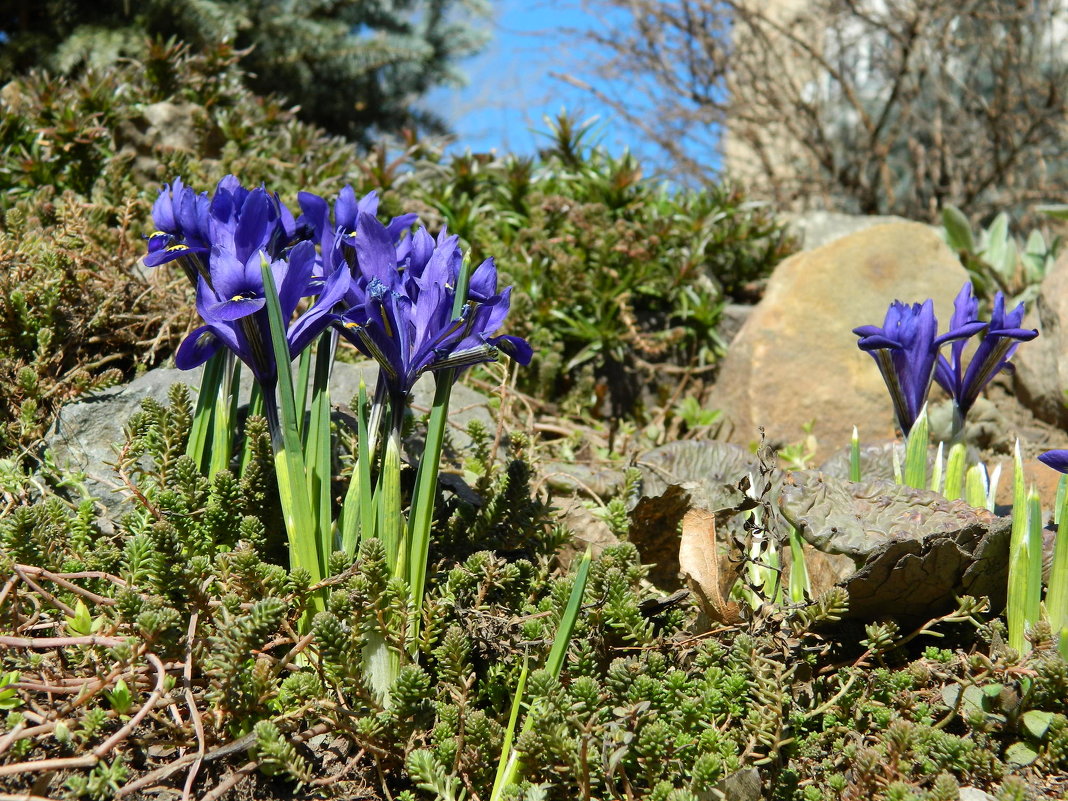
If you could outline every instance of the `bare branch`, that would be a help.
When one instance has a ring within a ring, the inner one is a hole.
[[[748,184],[751,192],[792,208],[827,206],[847,211],[931,218],[949,202],[978,219],[1006,209],[1023,218],[1037,201],[1056,201],[1068,194],[1068,102],[1062,89],[1068,74],[1068,48],[1063,43],[1068,23],[1067,0],[1043,0],[1022,4],[975,0],[952,5],[939,0],[670,0],[588,0],[586,6],[601,11],[607,27],[591,37],[609,54],[586,75],[566,76],[573,85],[585,87],[643,136],[661,147],[679,176],[721,177],[711,148],[722,153],[724,171]]]

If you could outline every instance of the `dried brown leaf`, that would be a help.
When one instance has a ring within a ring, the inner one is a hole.
[[[679,556],[680,569],[687,584],[697,599],[701,610],[711,623],[732,625],[742,621],[738,604],[728,600],[731,589],[738,578],[742,567],[741,560],[731,560],[728,552],[719,548],[716,531],[715,515],[707,510],[693,507],[683,516]]]

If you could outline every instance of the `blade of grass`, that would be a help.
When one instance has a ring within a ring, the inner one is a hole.
[[[306,418],[307,408],[307,400],[312,356],[310,347],[299,353],[298,362],[298,378],[295,391],[295,409],[297,416],[297,429],[302,439],[303,444],[307,444]]]
[[[1030,561],[1028,557],[1029,532],[1028,525],[1028,508],[1019,442],[1017,440],[1014,457],[1014,500],[1012,512],[1012,526],[1010,542],[1006,612],[1008,631],[1008,645],[1022,654],[1026,645],[1025,636],[1025,622],[1027,618],[1028,574]]]
[[[943,468],[944,459],[943,461],[944,442],[939,442],[933,467],[932,475],[930,481],[929,489],[934,492],[940,492],[942,488]]]
[[[211,451],[209,461],[209,477],[215,475],[218,471],[228,469],[232,451],[234,400],[235,390],[233,386],[235,373],[240,380],[235,365],[236,360],[232,352],[227,351],[222,373],[218,385],[214,411],[212,415],[212,432]]]
[[[850,448],[850,481],[857,482],[861,481],[860,445],[857,426],[853,426]]]
[[[1062,519],[1065,513],[1068,509],[1065,502],[1068,501],[1068,474],[1062,474],[1059,480],[1056,494],[1055,507],[1055,517],[1054,521],[1055,525],[1060,525]]]
[[[789,536],[789,541],[791,556],[791,563],[789,581],[789,594],[791,603],[803,603],[807,597],[811,597],[811,586],[804,554],[803,543],[799,530],[790,525]]]
[[[374,537],[375,513],[372,491],[372,472],[374,456],[374,450],[369,427],[369,405],[365,385],[361,379],[358,402],[360,406],[358,422],[358,431],[359,441],[358,446],[359,462],[357,466],[360,485],[360,497],[367,500],[359,508],[360,532],[361,541]]]
[[[400,479],[401,462],[400,457],[400,436],[391,423],[390,432],[386,439],[382,467],[377,495],[378,527],[378,534],[386,550],[387,563],[393,577],[404,577],[407,557],[402,546],[402,533],[405,529],[401,504]],[[402,414],[403,410],[394,410],[394,414]]]
[[[428,423],[426,442],[418,467],[413,495],[407,536],[409,553],[408,558],[408,578],[415,610],[413,643],[418,641],[420,631],[422,602],[425,588],[430,536],[437,499],[437,487],[445,428],[452,388],[458,376],[458,370],[446,369],[436,375],[435,395]],[[460,318],[466,301],[470,277],[471,262],[465,258],[461,266],[453,302],[452,316],[454,320]]]
[[[490,799],[498,799],[502,782],[506,773],[511,755],[515,732],[521,707],[527,679],[529,672],[529,660],[525,658],[513,699],[501,749],[501,757],[498,762],[498,766]]]
[[[767,551],[764,556],[764,560],[767,566],[764,577],[763,590],[764,597],[774,604],[782,604],[782,591],[781,580],[782,573],[779,550],[774,540],[771,540]]]
[[[319,338],[316,349],[311,411],[305,438],[308,490],[316,521],[320,562],[326,571],[333,549],[331,466],[330,397],[329,385],[337,335],[328,330]]]
[[[216,402],[228,353],[220,350],[206,362],[202,376],[186,452],[194,461],[201,472],[207,471],[209,467],[210,439]]]
[[[1054,548],[1054,555],[1046,598],[1046,611],[1054,638],[1059,641],[1059,650],[1063,658],[1068,659],[1068,507],[1068,499],[1062,496],[1060,502],[1059,520]]]
[[[1030,628],[1036,625],[1041,618],[1043,555],[1043,543],[1042,532],[1044,523],[1040,496],[1032,484],[1028,494],[1028,546],[1027,585],[1025,620],[1025,627]]]
[[[350,557],[354,555],[358,543],[374,536],[375,509],[372,492],[371,467],[371,452],[368,437],[368,402],[365,382],[361,379],[358,392],[357,413],[357,456],[345,501],[342,518],[343,522],[343,549]]]
[[[984,472],[987,494],[985,508],[989,511],[994,512],[995,506],[996,496],[1002,470],[1002,464],[997,464],[992,472],[988,475]]]
[[[591,548],[588,546],[581,560],[567,605],[562,616],[548,657],[546,661],[545,668],[554,678],[558,679],[581,607],[592,559]],[[491,794],[490,801],[499,801],[506,790],[516,782],[520,765],[520,753],[512,747],[506,756],[503,748],[501,758],[505,763],[503,771],[499,766]],[[536,705],[530,708],[524,721],[521,735],[532,729],[536,718]],[[513,702],[513,709],[521,702],[521,696],[517,691],[517,697]],[[515,725],[510,715],[510,730]],[[508,732],[505,741],[509,741]]]
[[[272,344],[277,367],[278,395],[280,410],[281,442],[274,444],[277,481],[290,547],[291,567],[302,567],[310,573],[312,583],[317,583],[324,578],[324,566],[320,564],[314,525],[315,521],[306,484],[306,473],[297,426],[297,414],[290,367],[291,361],[277,289],[269,264],[261,256],[261,272],[265,289]],[[324,607],[322,593],[317,593],[311,599],[313,611],[321,611]],[[302,629],[310,625],[310,617],[302,618]]]
[[[970,505],[977,508],[986,508],[989,490],[989,483],[985,464],[974,464],[968,470],[965,478],[964,497],[966,502]]]

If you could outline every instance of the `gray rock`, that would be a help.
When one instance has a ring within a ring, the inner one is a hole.
[[[195,151],[199,140],[197,129],[198,118],[205,118],[204,108],[192,103],[175,103],[163,101],[144,106],[142,115],[148,126],[144,134],[146,141],[156,147],[178,150]]]
[[[203,370],[185,371],[159,367],[125,385],[108,389],[64,406],[45,438],[45,444],[58,467],[85,474],[85,485],[92,496],[112,510],[121,501],[116,492],[119,484],[111,467],[125,439],[124,427],[129,418],[140,409],[142,401],[149,398],[166,404],[171,386],[177,383],[186,383],[195,395]],[[486,397],[462,384],[456,384],[453,389],[450,407],[449,430],[453,446],[460,450],[471,444],[465,428],[473,420],[478,420],[491,431],[495,425]],[[331,393],[334,404],[347,404],[357,392],[361,376],[373,392],[378,367],[371,363],[354,364],[339,362],[334,367]],[[431,376],[423,376],[413,392],[412,407],[417,415],[429,411],[433,400],[434,388]],[[243,382],[242,403],[247,399],[247,379]]]
[[[1021,345],[1014,356],[1014,387],[1017,398],[1039,419],[1061,427],[1068,427],[1068,339],[1068,252],[1059,258],[1043,281],[1034,307],[1024,320],[1024,327],[1037,329],[1040,335],[1037,339]]]
[[[903,218],[891,215],[877,216],[852,215],[843,213],[818,210],[814,210],[786,216],[786,224],[788,233],[799,239],[804,250],[812,250],[844,237],[881,224],[896,222],[908,222]]]
[[[761,778],[758,770],[753,767],[747,767],[739,770],[727,776],[717,784],[715,791],[705,793],[698,796],[703,800],[714,801],[759,801],[763,798]]]
[[[124,427],[131,416],[140,409],[142,401],[150,398],[165,404],[171,385],[181,382],[195,387],[199,383],[202,370],[184,372],[176,369],[160,368],[148,372],[128,384],[111,388],[85,397],[64,406],[45,437],[45,446],[50,452],[57,466],[62,469],[85,474],[84,484],[92,496],[110,509],[118,505],[122,499],[116,492],[120,485],[110,465],[114,462],[125,440]]]
[[[984,791],[975,787],[966,786],[959,788],[959,801],[996,801],[995,797]]]
[[[821,460],[849,442],[853,424],[858,425],[863,442],[893,440],[895,432],[891,400],[873,359],[858,349],[852,328],[866,324],[881,324],[893,299],[916,303],[932,297],[943,324],[951,317],[953,299],[969,277],[957,258],[928,226],[915,223],[893,223],[872,227],[813,250],[797,254],[778,265],[768,283],[764,298],[757,304],[728,349],[709,402],[712,407],[721,409],[730,427],[729,440],[745,446],[758,438],[758,427],[764,427],[771,443],[790,443],[805,440],[809,422],[818,447],[816,458]]]
[[[988,524],[994,519],[990,512],[970,506],[962,500],[948,501],[938,493],[913,488],[881,480],[869,480],[855,483],[814,471],[795,471],[782,488],[779,499],[780,509],[788,521],[800,531],[806,540],[822,551],[847,555],[861,564],[889,542],[900,540],[917,540],[929,534],[951,532],[977,523]]]

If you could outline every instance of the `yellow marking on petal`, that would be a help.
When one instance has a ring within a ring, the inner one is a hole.
[[[158,230],[153,232],[149,235],[149,238],[153,238],[159,236],[171,236],[167,232],[159,231]]]
[[[385,312],[384,304],[380,304],[380,308],[382,316],[382,321],[385,332],[388,337],[392,339],[394,335],[393,334],[388,318]]]
[[[239,294],[232,296],[231,301],[240,301],[246,299],[243,295]]]
[[[169,246],[164,249],[169,252],[185,250],[189,250],[187,246],[183,244],[177,244]]]
[[[359,323],[353,322],[343,322],[343,327],[351,329],[357,329],[361,327]]]

